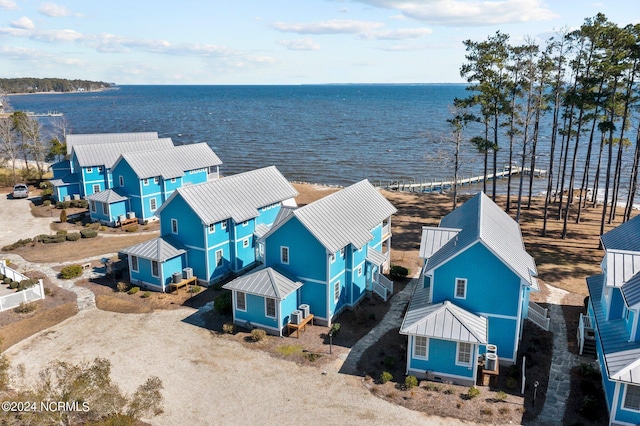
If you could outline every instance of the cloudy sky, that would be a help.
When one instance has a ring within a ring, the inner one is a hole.
[[[231,1],[211,0],[117,0],[103,1],[61,0],[54,2],[31,0],[0,0],[0,77],[54,77],[96,80],[127,84],[297,84],[320,83],[425,83],[460,82],[459,69],[464,60],[463,39],[482,40],[499,30],[509,34],[514,45],[527,37],[546,38],[562,28],[575,28],[600,11],[618,25],[640,22],[640,8],[630,6],[626,0],[589,1],[571,0],[242,0]]]

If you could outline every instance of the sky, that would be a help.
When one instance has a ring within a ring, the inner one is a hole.
[[[121,84],[307,84],[352,83],[461,83],[459,69],[465,61],[464,40],[482,41],[497,31],[509,34],[511,43],[516,45],[532,38],[542,41],[565,29],[577,29],[585,20],[601,12],[619,26],[640,23],[640,8],[630,6],[627,0],[588,1],[574,0],[338,0],[161,0],[113,0],[107,1],[61,0],[54,2],[26,0],[0,0],[0,78],[31,77],[51,77],[103,81]]]

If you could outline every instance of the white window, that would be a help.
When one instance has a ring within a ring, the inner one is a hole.
[[[336,257],[335,253],[332,253],[330,256],[330,262],[333,263],[336,259]]]
[[[281,263],[285,264],[289,264],[289,248],[285,246],[281,246]]]
[[[358,276],[362,276],[362,272],[363,272],[362,266],[360,266],[359,268],[358,266],[358,270],[357,272]]]
[[[132,255],[131,258],[131,267],[132,271],[137,272],[138,272],[138,257]]]
[[[428,359],[428,341],[427,337],[421,336],[414,336],[414,357],[417,358]]]
[[[456,279],[455,298],[459,298],[464,299],[466,298],[467,284],[467,279],[457,278]]]
[[[157,261],[153,261],[151,262],[152,266],[152,276],[157,277],[159,276],[159,265]]]
[[[265,308],[266,316],[270,318],[275,318],[276,316],[276,306],[275,299],[269,298],[265,298],[265,303],[266,307]]]
[[[340,297],[341,288],[341,284],[340,281],[336,281],[336,282],[334,285],[334,301],[337,303]]]
[[[227,227],[227,222],[228,221],[224,220],[222,221],[221,222],[221,229],[226,229]]]
[[[627,384],[625,388],[624,408],[633,410],[640,411],[640,386],[638,386]]]
[[[248,238],[244,238],[242,244],[243,248],[245,248],[249,247],[249,240]]]
[[[174,177],[175,178],[171,178],[171,183],[175,183],[176,182],[176,178]]]
[[[92,213],[97,211],[96,206],[96,202],[92,200],[90,204],[91,208]]]
[[[119,186],[122,187],[124,186],[124,177],[120,175],[119,178]]]
[[[343,247],[340,251],[340,255],[343,259],[345,254],[345,250]]]
[[[143,185],[147,186],[149,182],[147,178],[143,179]]]
[[[215,223],[211,223],[213,224],[209,224],[209,233],[214,233],[215,231]]]
[[[154,177],[154,183],[157,184],[159,183],[159,179],[158,177]]]
[[[458,342],[457,350],[456,365],[464,365],[466,366],[471,364],[471,351],[472,347],[471,343]]]
[[[173,234],[178,234],[178,220],[172,218],[171,221],[171,229]]]
[[[87,173],[91,173],[93,172],[93,168],[92,167],[88,167],[86,170]]]
[[[103,204],[102,202],[103,211],[103,215],[108,216],[109,212],[108,214],[108,203],[104,202]]]
[[[99,184],[94,184],[93,187],[93,192],[96,193],[100,192],[101,188]]]
[[[102,166],[98,166],[98,168],[97,168],[99,173],[102,173],[103,169],[103,168]]]
[[[236,309],[242,311],[246,311],[246,294],[243,292],[236,292]]]
[[[150,209],[151,211],[155,211],[157,208],[156,200],[155,198],[151,198],[150,201]]]
[[[248,221],[244,221],[242,224],[243,227],[248,225]]]
[[[221,266],[223,261],[223,250],[221,249],[222,250],[218,250],[215,252],[216,260],[216,266]]]

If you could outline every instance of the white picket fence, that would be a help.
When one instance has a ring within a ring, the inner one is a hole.
[[[372,285],[373,291],[383,298],[384,301],[387,301],[389,297],[393,294],[393,281],[387,279],[383,274],[375,273],[373,278],[374,278]]]
[[[542,307],[533,301],[529,301],[528,319],[546,331],[549,331],[550,323],[550,319],[548,316],[548,309]]]
[[[24,290],[17,292],[8,294],[0,297],[0,312],[19,306],[22,303],[26,303],[44,299],[45,297],[44,289],[42,280],[40,279],[37,284]],[[2,274],[6,277],[18,282],[29,278],[28,277],[8,267],[5,260],[0,260],[0,274]]]

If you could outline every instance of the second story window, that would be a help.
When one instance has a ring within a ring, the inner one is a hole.
[[[281,263],[285,264],[289,264],[289,248],[285,246],[282,246],[281,249]]]
[[[124,186],[124,178],[121,174],[119,177],[119,186],[122,187]]]
[[[178,234],[178,220],[172,218],[171,221],[171,229],[173,234]]]

